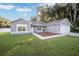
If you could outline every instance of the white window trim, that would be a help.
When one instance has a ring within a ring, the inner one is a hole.
[[[41,31],[42,30],[42,26],[38,26],[37,29],[37,30]]]
[[[19,32],[18,29],[19,26],[25,26],[26,27],[26,31],[19,31],[22,32],[27,32],[27,25],[25,24],[17,24],[16,27],[16,32]]]
[[[39,31],[38,29],[39,25],[36,29],[37,32],[43,32],[43,30],[42,25]]]

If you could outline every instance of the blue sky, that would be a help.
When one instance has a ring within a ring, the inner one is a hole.
[[[31,20],[29,19],[33,16],[36,16],[37,12],[37,7],[41,4],[33,3],[0,3],[0,16],[4,17],[11,20],[15,20],[21,18],[23,18],[27,20]]]
[[[32,15],[33,16],[36,16],[37,14],[37,8],[40,6],[46,6],[44,5],[52,6],[56,4],[54,3],[0,3],[0,16],[1,16],[13,21],[14,20],[18,20],[16,19],[22,18],[26,20],[31,20]]]

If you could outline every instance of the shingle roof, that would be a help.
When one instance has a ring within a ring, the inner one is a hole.
[[[26,21],[25,20],[21,18],[17,20],[10,22],[12,23],[22,20]]]
[[[60,24],[69,24],[70,26],[70,23],[68,19],[66,18],[64,19],[62,19],[54,21],[48,23],[48,25]],[[66,21],[67,21],[67,22],[66,23]]]
[[[37,21],[30,21],[31,24],[37,26],[46,26],[47,24],[48,23]]]
[[[58,24],[63,20],[57,20],[55,21],[49,22],[48,25]]]
[[[65,19],[55,20],[57,21],[52,21],[48,23],[35,21],[31,21],[32,25],[34,25],[39,26],[37,25],[42,26],[52,25],[61,24],[69,24],[70,26],[70,23],[68,19],[66,17]],[[66,21],[67,21],[67,22],[66,23]]]
[[[40,21],[27,21],[28,22],[31,24],[36,26],[47,26],[47,25],[62,24],[62,23],[64,24],[65,23],[66,23],[67,20],[68,24],[70,24],[69,20],[66,18],[65,19],[60,19],[60,20],[52,21],[52,22],[46,23],[46,22],[40,22]],[[15,22],[20,20],[24,20],[24,19],[18,19],[18,20],[16,20],[11,23]],[[63,23],[63,22],[65,22]],[[26,20],[25,20],[26,21]]]

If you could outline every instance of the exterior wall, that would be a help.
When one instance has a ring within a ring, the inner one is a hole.
[[[50,25],[52,26],[47,26],[47,27],[46,31],[49,32],[55,33],[59,33],[59,26],[57,25]]]
[[[13,22],[11,25],[11,32],[16,32],[16,26]]]
[[[59,33],[69,33],[70,31],[70,24],[69,23],[65,24],[64,25],[64,20],[63,23],[62,21],[60,25],[58,24],[48,25],[45,30],[46,32]],[[11,23],[11,33],[18,33],[17,30],[17,25],[19,24],[24,25],[22,24],[26,25],[27,29],[27,31],[26,32],[22,32],[20,33],[25,33],[28,32],[26,33],[37,32],[43,32],[43,28],[40,29],[42,30],[38,30],[37,26],[36,28],[32,27],[31,29],[31,24],[28,22],[24,20],[19,20],[17,21],[13,21],[15,22]]]
[[[43,28],[41,26],[41,30],[38,30],[38,26],[37,26],[33,28],[33,32],[39,33],[37,32],[43,32]]]
[[[66,18],[61,22],[60,23],[60,24],[67,25],[71,25],[71,24],[67,18]]]
[[[66,34],[64,33],[70,33],[70,25],[61,25],[60,29],[60,33]]]
[[[47,30],[47,32],[58,33],[63,34],[70,33],[70,25],[65,25],[61,24],[63,25],[55,25],[47,26],[46,32]]]
[[[31,32],[31,23],[30,25],[27,21],[23,20],[18,20],[20,21],[16,21],[12,23],[11,24],[11,31],[12,33],[16,33],[17,31],[17,24],[26,24],[27,26],[27,32]]]

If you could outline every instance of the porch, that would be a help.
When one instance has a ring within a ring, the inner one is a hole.
[[[47,39],[57,37],[64,36],[66,34],[60,34],[48,32],[40,32],[38,33],[31,33],[34,35],[43,40],[43,39]]]
[[[45,26],[32,26],[32,32],[35,33],[46,32],[46,28],[48,27]]]

